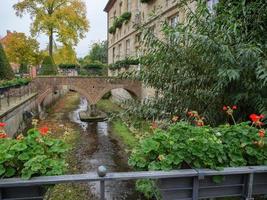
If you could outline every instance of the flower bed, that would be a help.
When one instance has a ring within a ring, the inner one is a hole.
[[[66,169],[65,154],[68,149],[67,145],[61,140],[57,139],[53,139],[49,137],[50,132],[49,128],[45,127],[38,129],[36,128],[37,124],[37,120],[33,121],[34,128],[30,129],[25,135],[20,135],[14,139],[8,137],[4,130],[5,124],[0,122],[0,175],[2,178],[9,177],[20,177],[24,179],[28,179],[34,176],[59,175],[63,174]]]
[[[232,120],[233,125],[228,124],[215,127],[205,125],[205,118],[201,116],[195,111],[188,112],[188,119],[179,121],[179,117],[175,115],[172,119],[172,125],[165,129],[160,129],[157,123],[153,121],[151,128],[155,129],[154,134],[141,141],[132,152],[131,156],[129,160],[129,164],[139,170],[167,170],[187,168],[206,168],[219,170],[225,167],[252,166],[263,165],[267,165],[267,140],[263,126],[263,115],[258,115],[254,114],[250,115],[251,122],[236,123],[234,119],[234,112],[238,106],[226,106],[222,108]],[[151,183],[139,181],[139,189],[143,192],[149,193],[149,186],[151,189]]]

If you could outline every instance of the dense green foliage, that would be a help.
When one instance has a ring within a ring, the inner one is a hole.
[[[5,52],[1,43],[0,44],[0,79],[5,79],[3,80],[7,79],[5,80],[12,79],[14,76],[14,74],[7,58]]]
[[[60,64],[57,66],[61,69],[75,69],[79,67],[77,64]]]
[[[22,74],[27,74],[28,72],[28,65],[25,63],[21,63],[19,69],[19,73]]]
[[[43,75],[56,75],[57,73],[57,67],[54,62],[52,58],[50,56],[46,56],[43,61],[40,71],[40,74]]]
[[[126,57],[128,58],[126,58],[123,60],[119,60],[117,61],[113,64],[109,65],[109,68],[112,69],[127,68],[131,66],[132,65],[138,65],[139,63],[139,59],[137,59]]]
[[[109,33],[114,34],[115,34],[117,28],[120,29],[122,27],[123,23],[128,23],[131,18],[131,13],[129,12],[124,12],[121,16],[117,17],[114,18],[112,26],[109,29]]]
[[[62,141],[57,139],[52,139],[46,136],[42,136],[39,131],[35,129],[31,129],[24,138],[17,139],[4,138],[6,139],[0,139],[0,177],[9,177],[20,176],[25,179],[28,179],[33,176],[52,175],[61,175],[66,169],[66,164],[64,159],[67,148],[66,144]]]
[[[14,79],[6,81],[0,81],[0,88],[4,88],[18,86],[27,85],[31,80],[32,79],[24,78],[17,78],[15,79]]]
[[[261,139],[258,134],[258,129],[252,127],[247,123],[243,123],[231,126],[225,125],[214,128],[208,126],[200,127],[193,126],[186,122],[180,122],[172,126],[170,126],[168,130],[156,130],[155,134],[145,139],[134,149],[129,161],[130,165],[142,170],[167,170],[183,168],[205,168],[218,169],[222,167],[231,167],[251,165],[267,165],[267,146],[261,146],[257,144]],[[265,137],[265,142],[267,138]]]
[[[184,7],[188,10],[186,22],[178,24],[176,28],[172,28],[165,24],[162,28],[163,38],[158,38],[152,33],[146,30],[143,31],[144,38],[143,42],[145,47],[143,54],[141,72],[138,72],[137,77],[147,85],[155,88],[160,95],[152,101],[145,103],[142,110],[149,114],[149,110],[153,109],[157,116],[168,117],[174,114],[182,114],[188,109],[192,109],[200,111],[212,125],[221,123],[223,119],[219,113],[223,104],[236,104],[240,107],[237,117],[238,122],[246,118],[251,112],[262,113],[267,113],[267,62],[266,58],[267,16],[267,5],[264,0],[244,1],[220,0],[212,13],[207,9],[206,1],[199,0],[194,11],[190,10],[191,7],[187,5],[188,1],[182,1],[179,6]]]

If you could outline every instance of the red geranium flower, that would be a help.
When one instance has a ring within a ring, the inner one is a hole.
[[[231,107],[233,108],[231,109],[236,110],[237,108],[237,106],[235,105]]]
[[[223,110],[226,111],[228,110],[228,107],[227,106],[223,106]]]
[[[260,114],[262,115],[251,114],[249,117],[253,123],[254,124],[257,126],[262,126],[263,124],[263,122],[259,121],[264,118],[264,115]]]
[[[43,127],[39,129],[40,132],[42,136],[48,135],[47,134],[49,130],[49,128],[47,127]]]
[[[5,127],[6,125],[6,123],[0,122],[0,127]]]
[[[6,133],[0,133],[0,139],[3,139],[8,137]]]

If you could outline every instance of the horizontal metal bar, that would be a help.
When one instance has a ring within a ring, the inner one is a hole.
[[[108,181],[117,181],[141,179],[160,179],[173,178],[190,177],[194,177],[198,176],[199,172],[203,175],[206,176],[218,175],[243,174],[254,173],[267,172],[267,166],[258,166],[254,167],[246,167],[230,168],[226,168],[220,171],[203,169],[196,170],[192,169],[187,169],[168,171],[155,171],[135,172],[109,173],[104,177],[99,177],[97,173],[92,173],[71,175],[53,176],[35,177],[29,180],[25,180],[18,178],[0,179],[0,188],[13,187],[25,186],[42,185],[50,185],[69,182],[91,182],[103,180]]]

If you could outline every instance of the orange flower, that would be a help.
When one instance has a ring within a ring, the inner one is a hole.
[[[43,137],[44,136],[47,135],[47,134],[49,130],[49,128],[47,127],[43,127],[39,129],[39,131]]]
[[[3,139],[8,137],[6,133],[0,133],[0,139]]]

